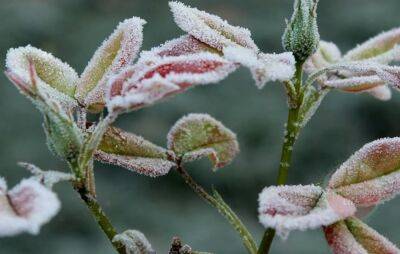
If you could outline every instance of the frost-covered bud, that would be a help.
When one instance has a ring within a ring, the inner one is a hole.
[[[147,239],[144,234],[139,231],[135,230],[127,230],[120,234],[117,234],[112,240],[113,242],[117,242],[121,244],[125,247],[125,253],[128,254],[155,254],[155,252],[152,247],[150,243]]]
[[[298,62],[303,62],[317,50],[320,38],[318,30],[317,21],[317,15],[316,11],[318,2],[318,0],[296,0],[294,3],[294,12],[291,19],[288,23],[282,39],[284,49],[293,53],[295,57]]]
[[[55,193],[45,187],[37,181],[31,178],[23,180],[11,190],[7,190],[7,186],[5,180],[0,177],[0,237],[11,236],[26,232],[32,234],[38,234],[42,225],[48,222],[53,217],[56,215],[60,207],[60,203]]]

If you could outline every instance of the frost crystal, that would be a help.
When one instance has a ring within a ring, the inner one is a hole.
[[[366,145],[349,158],[331,177],[328,187],[335,190],[339,194],[351,200],[359,206],[369,206],[374,205],[391,198],[400,192],[400,173],[397,168],[400,164],[400,138],[386,138],[377,140]]]
[[[226,47],[223,51],[225,57],[229,60],[233,62],[238,63],[250,69],[252,74],[253,78],[256,82],[257,87],[262,88],[266,82],[271,81],[285,81],[289,80],[294,76],[295,70],[295,60],[293,54],[289,52],[284,53],[280,54],[270,54],[258,53],[253,50],[241,47]]]
[[[76,105],[74,98],[75,86],[78,76],[74,69],[49,53],[48,53],[29,45],[25,47],[13,48],[8,51],[6,58],[6,74],[15,85],[19,88],[21,92],[27,95],[27,93],[32,92],[33,87],[31,66],[33,66],[36,76],[36,86],[50,95],[52,98],[71,106]]]
[[[60,203],[55,193],[46,188],[34,179],[28,179],[22,180],[19,184],[9,191],[7,189],[4,179],[0,178],[0,237],[11,236],[25,232],[33,234],[37,234],[43,224],[47,223],[50,219],[56,215],[60,207]]]
[[[215,170],[229,164],[234,158],[239,151],[239,146],[235,134],[224,126],[224,125],[210,116],[205,114],[190,114],[177,121],[176,123],[171,129],[168,134],[168,148],[175,152],[177,156],[181,156],[183,161],[192,161],[200,158],[207,155],[213,163]]]
[[[144,234],[139,231],[135,230],[127,230],[120,234],[118,234],[111,240],[114,242],[119,242],[124,245],[126,254],[155,254],[155,251],[153,250],[151,245],[147,239]]]
[[[177,56],[159,57],[155,56],[140,60],[137,64],[132,67],[128,68],[121,73],[110,80],[107,96],[107,106],[110,111],[117,110],[133,110],[153,103],[159,100],[174,94],[182,92],[194,85],[203,84],[215,83],[223,79],[236,69],[236,66],[230,62],[215,54],[202,52],[201,53]]]
[[[172,12],[176,23],[182,30],[188,33],[197,39],[221,51],[224,47],[231,46],[240,46],[258,51],[258,48],[251,38],[251,34],[249,30],[245,28],[230,25],[228,22],[215,15],[193,8],[187,6],[180,2],[173,1],[169,3]]]
[[[102,44],[96,51],[83,72],[78,83],[76,94],[76,98],[84,105],[88,106],[92,110],[97,111],[105,105],[104,98],[105,88],[108,78],[114,73],[131,64],[136,57],[142,44],[143,36],[143,25],[147,22],[139,18],[133,17],[120,23],[112,34]]]
[[[334,254],[395,254],[400,253],[400,250],[392,243],[377,232],[356,218],[349,218],[324,228],[324,230],[327,241],[331,248]]]
[[[259,218],[261,223],[266,227],[270,227],[275,228],[281,237],[286,238],[291,230],[304,230],[317,228],[324,225],[329,225],[354,214],[356,209],[353,203],[331,192],[326,192],[320,187],[312,185],[303,186],[302,184],[295,186],[276,186],[265,188],[261,193],[259,197]]]

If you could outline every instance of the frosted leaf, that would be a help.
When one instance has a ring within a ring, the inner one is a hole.
[[[392,243],[373,229],[356,218],[352,217],[324,228],[324,230],[327,241],[331,248],[334,254],[395,254],[400,253],[400,250]]]
[[[367,144],[348,159],[332,176],[329,182],[328,187],[335,190],[339,194],[352,201],[359,206],[369,206],[374,205],[391,198],[400,191],[400,174],[399,170],[400,162],[400,138],[390,138],[380,139]]]
[[[176,56],[192,54],[209,51],[208,52],[218,53],[218,51],[209,46],[190,35],[184,35],[180,37],[169,41],[168,41],[161,45],[153,48],[149,51],[145,51],[141,53],[140,59],[147,58],[147,54],[157,55],[161,57],[172,56]]]
[[[291,230],[301,230],[314,229],[324,225],[329,225],[354,214],[356,209],[353,203],[331,192],[326,192],[320,187],[312,185],[303,186],[303,185],[295,186],[275,186],[266,188],[259,194],[259,206],[258,210],[260,223],[267,227],[275,228],[277,232],[281,237],[286,238]]]
[[[60,207],[60,203],[55,193],[54,193],[33,179],[27,179],[23,180],[8,192],[3,178],[0,185],[0,237],[11,236],[26,232],[33,234],[38,234],[42,225],[48,222],[53,217],[56,215]]]
[[[313,71],[327,67],[332,64],[338,62],[341,58],[342,57],[340,49],[333,43],[332,42],[320,41],[319,46],[319,47],[315,53],[310,57],[308,59],[305,64],[305,70],[309,73],[313,72]]]
[[[106,153],[98,150],[95,154],[95,159],[104,163],[113,164],[127,169],[147,176],[156,177],[164,175],[168,173],[170,169],[176,165],[174,162],[169,161],[165,159],[155,158],[150,158],[135,156],[128,156]]]
[[[65,173],[58,171],[44,171],[32,164],[21,162],[18,165],[28,170],[33,176],[32,178],[39,182],[48,188],[52,188],[54,184],[55,184],[62,181],[70,181],[74,179],[74,176],[71,174]]]
[[[358,46],[354,49],[349,51],[344,57],[344,60],[350,61],[365,60],[369,60],[384,63],[388,63],[392,61],[396,61],[400,60],[400,53],[398,45],[400,42],[400,27],[392,30],[382,33],[372,38]]]
[[[73,106],[77,104],[73,98],[75,90],[75,86],[78,76],[74,69],[51,54],[36,48],[29,45],[28,46],[9,49],[6,58],[6,73],[9,78],[20,90],[23,94],[28,95],[34,91],[33,85],[46,92],[51,95],[52,98],[61,102],[67,105]],[[29,69],[33,66],[36,77],[36,84],[32,84],[32,71]]]
[[[377,75],[372,75],[368,76],[359,76],[341,79],[333,79],[325,81],[323,85],[334,88],[338,88],[348,92],[358,92],[372,89],[373,88],[384,85],[386,83]]]
[[[323,99],[329,91],[328,89],[322,90],[318,90],[313,86],[308,86],[304,94],[304,100],[300,107],[299,113],[299,117],[298,122],[301,128],[304,128],[305,126],[311,118],[313,116],[320,105]]]
[[[273,81],[285,81],[289,80],[294,76],[295,70],[295,60],[293,54],[289,52],[278,54],[271,54],[257,53],[253,50],[240,47],[226,47],[223,51],[225,58],[233,62],[238,63],[250,69],[252,74],[253,78],[256,82],[257,87],[262,88],[266,82]]]
[[[126,254],[155,254],[155,252],[152,247],[150,243],[147,239],[144,234],[139,231],[135,230],[127,230],[122,233],[116,235],[112,240],[114,242],[118,242],[122,244],[125,248],[125,250]]]
[[[376,87],[366,91],[367,92],[374,97],[380,100],[385,101],[390,100],[392,95],[391,90],[386,86],[379,86],[377,87]]]
[[[169,4],[176,23],[182,30],[188,33],[197,39],[221,51],[224,47],[231,46],[240,46],[258,51],[258,49],[251,37],[251,33],[248,29],[228,24],[228,22],[215,15],[213,15],[197,9],[189,7],[180,2],[171,1]]]
[[[104,97],[106,83],[110,75],[131,64],[136,57],[139,50],[142,44],[143,36],[143,25],[147,22],[139,18],[133,17],[120,23],[114,31],[102,44],[96,51],[83,72],[79,80],[77,90],[75,95],[82,105],[86,105],[91,110],[96,112],[101,110],[105,104]]]
[[[208,115],[204,114],[189,114],[178,121],[171,129],[168,134],[168,148],[173,151],[184,160],[190,161],[198,158],[202,156],[208,156],[213,164],[215,170],[229,164],[234,158],[239,151],[239,147],[236,136],[233,132],[228,129],[220,122]]]
[[[237,68],[234,64],[215,54],[205,52],[201,53],[177,56],[160,57],[152,56],[147,59],[143,59],[136,65],[128,68],[110,80],[107,96],[107,106],[110,111],[117,110],[133,110],[141,107],[146,106],[171,95],[182,92],[195,85],[215,83],[223,79]]]

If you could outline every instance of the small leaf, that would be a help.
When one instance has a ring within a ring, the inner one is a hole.
[[[121,243],[125,248],[125,253],[128,254],[155,254],[155,252],[152,247],[150,243],[147,239],[144,234],[139,231],[135,230],[127,230],[122,233],[115,235],[112,241]]]
[[[259,221],[266,227],[270,227],[275,228],[281,237],[286,238],[291,230],[301,230],[314,229],[324,225],[329,225],[354,214],[356,210],[352,202],[341,197],[331,192],[326,192],[320,187],[312,185],[303,186],[301,185],[295,186],[275,186],[264,189],[259,196]]]
[[[391,63],[389,62],[400,60],[400,49],[398,45],[400,42],[400,27],[392,30],[382,33],[372,38],[358,46],[354,49],[349,51],[344,57],[344,60],[349,61],[353,61],[366,60],[378,62],[383,63]]]
[[[60,203],[55,193],[46,188],[35,180],[31,179],[22,180],[19,184],[9,191],[7,191],[7,187],[4,179],[0,177],[0,237],[11,236],[26,232],[32,234],[38,234],[42,225],[46,223],[58,213],[60,207]]]
[[[379,86],[377,87],[376,87],[366,91],[367,92],[374,97],[380,100],[385,101],[390,100],[392,95],[391,90],[386,86]]]
[[[267,82],[272,81],[285,81],[289,80],[294,76],[295,70],[295,60],[293,54],[289,52],[278,54],[271,54],[257,53],[252,50],[241,47],[226,47],[223,51],[225,58],[233,62],[238,63],[250,69],[254,80],[256,81],[256,86],[261,89]]]
[[[70,181],[74,180],[74,176],[71,174],[65,173],[58,171],[44,171],[32,164],[23,162],[19,162],[18,165],[26,169],[34,176],[31,178],[43,184],[46,187],[50,189],[54,186],[53,185],[59,182],[66,181]]]
[[[171,168],[175,166],[175,163],[168,160],[170,156],[168,151],[165,149],[155,145],[141,137],[114,127],[109,127],[104,135],[96,153],[95,158],[102,162],[112,164],[123,167],[141,174],[155,177],[167,174]]]
[[[184,91],[189,88],[195,85],[215,83],[223,79],[236,69],[236,65],[213,53],[201,53],[177,56],[161,57],[151,57],[147,60],[143,59],[134,66],[126,69],[118,75],[110,80],[107,96],[107,106],[109,111],[122,110],[128,111],[140,108],[151,104],[159,100]]]
[[[213,15],[197,9],[189,7],[180,2],[173,1],[168,3],[174,16],[175,23],[184,31],[201,41],[220,51],[227,46],[240,46],[258,51],[258,48],[251,38],[251,34],[248,29],[228,24],[228,22],[215,15]]]
[[[364,146],[347,160],[331,177],[328,187],[332,189],[337,193],[348,199],[353,201],[356,205],[362,207],[375,205],[391,198],[400,192],[400,138],[391,138],[379,139]]]
[[[136,57],[139,50],[142,44],[143,36],[142,32],[145,21],[137,17],[133,17],[120,23],[114,31],[102,44],[96,51],[83,72],[79,80],[77,90],[75,95],[82,105],[86,105],[91,111],[98,112],[103,108],[105,103],[104,99],[105,87],[108,78],[114,73],[131,64]]]
[[[8,51],[6,58],[6,74],[15,85],[19,88],[22,93],[31,97],[35,86],[40,89],[51,95],[53,99],[70,106],[75,106],[76,104],[74,99],[75,85],[78,77],[74,69],[49,53],[48,53],[29,45],[25,47],[13,48]],[[36,75],[36,84],[32,84],[32,74],[31,67],[33,67]]]
[[[210,116],[205,114],[190,114],[180,119],[174,126],[173,126],[168,134],[168,148],[173,151],[185,161],[189,161],[197,159],[201,156],[208,156],[214,166],[214,170],[223,167],[231,162],[239,151],[239,146],[235,134],[227,128],[221,123]]]
[[[316,52],[310,57],[308,59],[305,64],[305,70],[309,73],[313,72],[316,70],[324,68],[341,60],[342,57],[340,49],[333,43],[332,42],[320,41],[319,46]]]
[[[313,116],[320,105],[323,99],[327,94],[329,91],[329,89],[317,90],[316,88],[312,86],[308,86],[307,89],[304,94],[304,100],[300,107],[299,113],[299,117],[298,122],[300,127],[304,129],[305,126],[311,118]]]
[[[361,221],[353,217],[352,217],[334,224],[324,228],[326,238],[334,254],[393,254],[400,253],[400,250],[392,243],[373,229],[368,226]]]

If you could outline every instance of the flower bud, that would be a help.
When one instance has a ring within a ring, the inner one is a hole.
[[[296,0],[294,4],[294,12],[290,21],[287,25],[287,27],[282,38],[284,50],[293,52],[295,57],[298,62],[303,62],[317,50],[319,42],[320,37],[318,32],[317,21],[316,19],[317,17],[316,11],[318,0]]]

